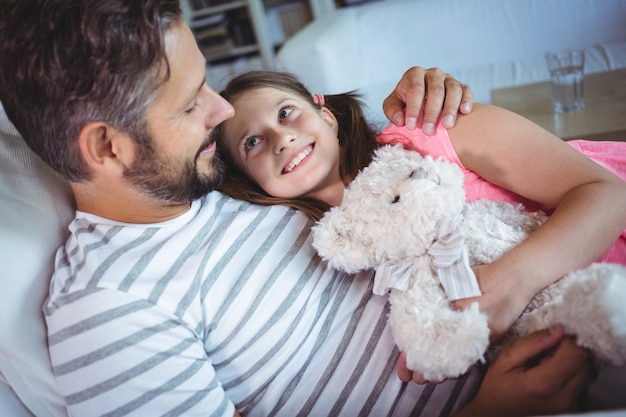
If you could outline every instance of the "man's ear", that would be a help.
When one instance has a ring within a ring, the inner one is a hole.
[[[107,176],[123,176],[124,168],[131,165],[134,158],[134,148],[132,139],[126,134],[122,133],[103,122],[90,122],[83,127],[79,136],[79,144],[83,158],[92,171],[102,173]]]
[[[323,118],[330,127],[334,130],[335,134],[339,133],[338,132],[338,122],[334,114],[326,107],[322,107],[320,110],[322,118]]]

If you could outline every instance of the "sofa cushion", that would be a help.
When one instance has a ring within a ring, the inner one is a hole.
[[[369,109],[367,114],[375,122],[385,121],[381,106],[383,98],[392,91],[404,71],[415,64],[424,67],[440,67],[473,88],[475,101],[490,102],[490,89],[548,80],[544,56],[548,51],[570,48],[586,49],[589,55],[587,71],[593,72],[626,67],[626,56],[622,45],[626,44],[626,26],[623,18],[626,14],[626,2],[622,0],[449,0],[398,0],[367,3],[361,6],[342,9],[309,25],[286,42],[277,55],[277,66],[295,74],[317,93],[333,94],[355,89],[365,94]],[[606,46],[608,54],[602,55]]]
[[[48,290],[55,252],[65,239],[67,227],[74,213],[73,200],[69,185],[32,153],[7,120],[0,106],[0,202],[0,252],[2,256],[2,270],[0,277],[0,378],[10,386],[13,392],[35,416],[66,416],[64,402],[57,390],[49,361],[42,305]],[[0,415],[9,415],[6,410],[0,403]],[[9,397],[10,392],[5,390],[0,402]]]

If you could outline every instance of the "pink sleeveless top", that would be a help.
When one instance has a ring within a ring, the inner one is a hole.
[[[378,143],[389,144],[401,144],[407,149],[411,149],[435,157],[441,157],[458,165],[464,173],[464,185],[467,201],[472,201],[483,198],[524,204],[530,211],[543,210],[550,214],[551,208],[518,195],[510,191],[489,182],[464,166],[460,160],[450,140],[447,129],[439,124],[433,136],[426,136],[420,129],[410,130],[391,125],[384,129],[377,138]],[[575,140],[566,142],[580,152],[616,174],[626,181],[626,142],[604,142]],[[605,262],[612,262],[626,265],[626,229],[616,242],[599,261]]]

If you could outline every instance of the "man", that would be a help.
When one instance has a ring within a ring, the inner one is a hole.
[[[261,415],[408,415],[416,410],[425,415],[448,415],[468,404],[483,374],[476,368],[462,378],[437,385],[404,384],[394,375],[398,353],[392,343],[384,298],[371,296],[369,272],[350,278],[322,264],[310,245],[310,223],[301,214],[282,207],[254,207],[213,192],[223,173],[210,135],[213,128],[234,114],[231,106],[205,84],[205,62],[188,27],[182,22],[177,0],[24,0],[2,4],[0,98],[8,115],[32,149],[71,183],[78,209],[66,246],[57,252],[56,269],[44,311],[48,325],[50,354],[58,384],[72,415]],[[511,408],[530,415],[570,409],[587,377],[586,354],[563,338],[562,328],[535,334],[507,350],[486,375],[484,389],[457,415],[500,415]],[[443,100],[444,83],[448,86],[444,114],[455,117],[463,87],[439,71],[409,70],[385,105],[386,113],[395,118],[406,101],[406,124],[414,124],[428,82],[427,121],[434,123]],[[554,351],[540,365],[527,369],[526,360],[548,350]],[[410,371],[401,368],[402,379],[411,379]],[[465,89],[464,106],[472,99]]]

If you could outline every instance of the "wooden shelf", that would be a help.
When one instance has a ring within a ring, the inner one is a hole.
[[[234,58],[251,54],[259,53],[259,48],[256,44],[244,46],[236,47],[231,49],[227,52],[206,54],[205,57],[210,62],[223,60],[231,58]]]
[[[191,29],[197,34],[213,25],[219,26],[221,15],[227,20],[241,12],[244,16],[238,16],[235,22],[230,21],[222,23],[228,26],[229,34],[221,33],[219,27],[214,35],[206,36],[198,41],[205,54],[208,63],[226,60],[230,58],[235,59],[256,54],[260,57],[265,68],[270,69],[274,67],[274,57],[276,49],[285,40],[306,24],[308,19],[317,18],[334,10],[334,0],[285,0],[281,1],[261,0],[234,0],[217,5],[210,5],[211,1],[182,0],[183,15]],[[307,9],[305,18],[276,17],[277,9],[293,4],[303,4]],[[270,21],[267,15],[272,15]],[[227,51],[221,51],[222,46]],[[217,17],[213,21],[210,17]],[[278,29],[275,25],[282,25]],[[219,51],[214,53],[212,49]]]
[[[280,45],[310,20],[329,14],[335,10],[335,0],[233,0],[216,5],[207,0],[181,0],[183,17],[196,36],[199,46],[207,60],[207,81],[211,86],[215,87],[234,74],[253,69],[273,69],[275,54]],[[308,9],[304,18],[296,14],[286,15],[298,7],[287,7],[295,4],[302,4]]]
[[[248,6],[245,0],[234,0],[232,1],[221,5],[213,6],[195,10],[192,9],[190,17],[193,19],[195,19],[225,12]]]

